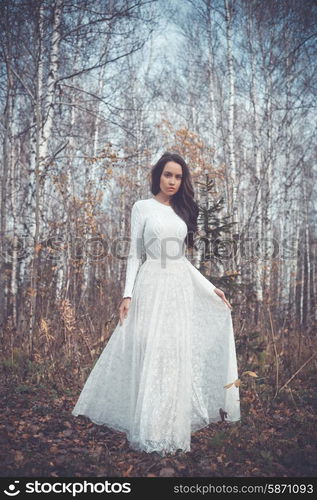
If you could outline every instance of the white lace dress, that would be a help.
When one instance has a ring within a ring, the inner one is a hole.
[[[171,207],[152,198],[134,202],[131,215],[131,239],[123,297],[132,297],[128,314],[122,325],[118,322],[108,342],[94,366],[71,413],[75,416],[84,415],[97,424],[103,424],[113,429],[125,432],[132,448],[149,452],[156,451],[162,455],[180,450],[190,451],[191,433],[221,419],[220,408],[227,413],[226,420],[232,422],[240,420],[239,388],[234,385],[226,389],[225,385],[234,381],[238,378],[234,336],[230,309],[214,291],[215,286],[200,273],[184,255],[187,226]],[[145,251],[146,259],[142,264],[142,255]]]

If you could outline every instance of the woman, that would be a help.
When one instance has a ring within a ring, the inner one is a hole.
[[[89,376],[72,412],[75,416],[82,414],[98,424],[104,424],[116,430],[125,432],[132,448],[148,452],[157,451],[161,456],[181,450],[185,452],[190,451],[190,441],[192,432],[219,420],[225,411],[229,422],[240,420],[239,388],[234,385],[227,389],[223,386],[238,379],[235,346],[231,314],[231,306],[222,290],[218,289],[197,270],[184,255],[185,238],[188,246],[193,246],[193,234],[197,229],[198,208],[193,198],[194,193],[189,170],[183,158],[176,153],[165,153],[153,167],[151,191],[154,197],[134,202],[131,215],[131,239],[123,297],[119,309],[119,322]],[[143,254],[147,259],[142,263]]]

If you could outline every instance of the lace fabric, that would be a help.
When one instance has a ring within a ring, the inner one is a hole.
[[[138,201],[133,205],[131,215],[131,239],[123,297],[131,296],[129,312],[122,325],[118,323],[100,356],[87,379],[72,413],[74,416],[85,415],[98,425],[107,425],[113,429],[125,432],[132,448],[149,452],[155,451],[162,455],[180,450],[190,451],[191,433],[220,420],[220,407],[227,413],[227,421],[232,422],[240,420],[239,387],[233,386],[226,390],[224,386],[238,378],[237,365],[231,310],[214,291],[215,286],[198,271],[184,255],[184,242],[187,232],[187,226],[171,207],[151,198]],[[145,252],[146,260],[141,262]]]

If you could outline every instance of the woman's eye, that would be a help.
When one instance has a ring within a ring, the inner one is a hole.
[[[166,177],[170,177],[172,175],[170,173],[166,173],[165,175]],[[180,180],[183,178],[180,176],[176,176],[177,179]]]

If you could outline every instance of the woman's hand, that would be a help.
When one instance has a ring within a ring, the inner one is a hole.
[[[215,288],[214,291],[225,303],[231,310],[232,308],[232,306],[231,305],[226,298],[224,292],[221,290],[217,288]]]
[[[123,298],[120,304],[119,309],[120,325],[124,324],[123,323],[123,321],[127,316],[130,305],[131,299],[130,297],[126,297],[128,298]]]

